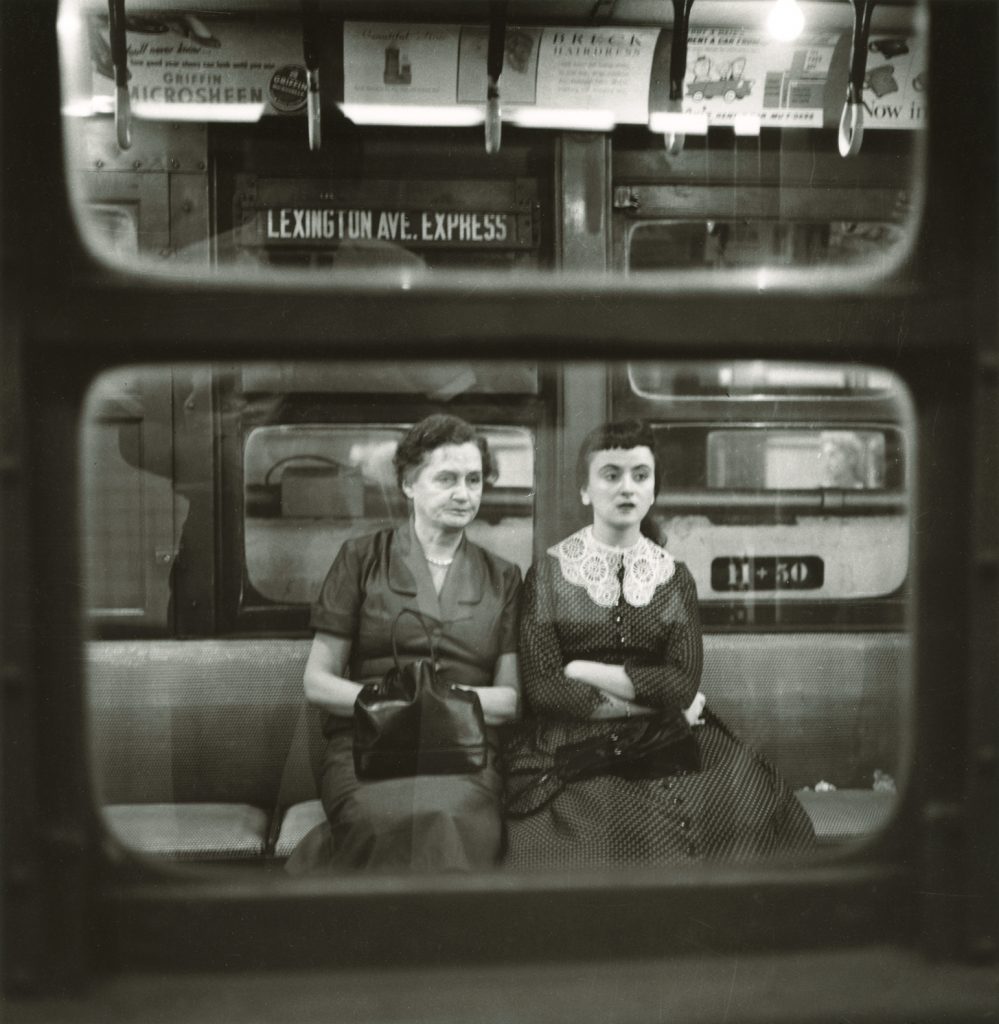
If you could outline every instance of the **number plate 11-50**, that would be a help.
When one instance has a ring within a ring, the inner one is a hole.
[[[768,556],[764,557],[726,557],[713,559],[711,566],[711,586],[714,591],[757,591],[812,590],[821,588],[824,580],[824,561],[818,556]]]

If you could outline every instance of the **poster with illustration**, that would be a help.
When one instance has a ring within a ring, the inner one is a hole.
[[[759,117],[761,125],[811,127],[822,127],[826,81],[839,36],[831,33],[800,38],[792,43],[778,43],[760,34],[738,29],[699,29],[690,31],[683,108],[686,113],[705,114],[712,125],[732,124],[742,116]]]
[[[511,26],[506,29],[504,43],[504,60],[500,83],[501,100],[504,107],[535,104],[539,46],[542,29],[520,28]],[[483,103],[486,98],[488,31],[485,27],[462,27],[458,71],[458,102],[463,103]]]
[[[927,60],[922,38],[893,35],[872,35],[869,42],[863,97],[865,108],[865,127],[907,129],[919,128],[923,125],[925,117],[927,78]]]
[[[454,104],[456,97],[456,71],[461,30],[458,26],[348,22],[344,26],[344,100],[345,104],[438,105]]]

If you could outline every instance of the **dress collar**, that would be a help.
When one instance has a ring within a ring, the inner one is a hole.
[[[595,538],[591,526],[586,526],[550,549],[548,553],[558,559],[563,577],[570,584],[583,587],[594,602],[603,607],[611,607],[617,604],[622,595],[622,584],[619,574],[623,563],[623,597],[628,604],[635,607],[643,607],[649,604],[657,587],[672,578],[675,571],[675,561],[665,549],[655,544],[643,535],[636,544],[629,548],[616,548],[602,543]]]
[[[485,575],[485,568],[480,550],[464,536],[459,544],[440,595],[436,595],[422,549],[416,537],[411,520],[393,530],[392,548],[388,563],[388,578],[390,587],[397,593],[420,597],[427,606],[428,613],[448,618],[453,605],[476,604],[482,600]]]

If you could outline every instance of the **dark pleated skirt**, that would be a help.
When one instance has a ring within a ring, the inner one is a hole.
[[[464,775],[432,775],[374,781],[357,780],[354,770],[351,733],[335,732],[328,740],[322,768],[321,799],[328,819],[305,836],[290,857],[285,868],[291,874],[336,873],[354,870],[416,872],[472,871],[494,867],[500,859],[503,835],[501,808],[502,778],[499,769],[499,747],[495,737],[490,736],[488,764],[481,772]]]

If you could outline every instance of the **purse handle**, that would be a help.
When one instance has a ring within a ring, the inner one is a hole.
[[[393,623],[391,633],[392,647],[394,662],[397,670],[401,671],[397,649],[396,628],[400,619],[407,614],[416,617],[422,626],[429,642],[432,663],[436,665],[437,655],[433,635],[427,626],[424,614],[414,609],[404,608],[396,617]]]

